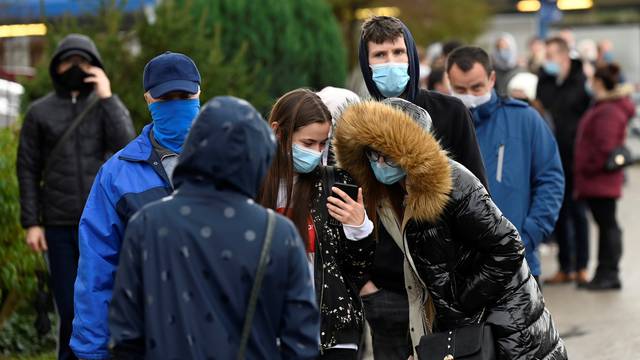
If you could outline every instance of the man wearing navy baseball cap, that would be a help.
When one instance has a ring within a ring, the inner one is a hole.
[[[110,359],[109,346],[108,314],[123,235],[129,218],[145,205],[169,195],[173,192],[171,177],[190,127],[200,108],[199,98],[201,78],[194,61],[184,54],[166,52],[150,60],[145,67],[143,77],[144,96],[151,115],[152,123],[146,126],[139,136],[112,157],[103,165],[95,179],[79,224],[79,236],[80,258],[75,287],[73,332],[70,347],[80,359]],[[139,294],[131,293],[131,301],[154,301]],[[159,233],[168,229],[158,228]]]

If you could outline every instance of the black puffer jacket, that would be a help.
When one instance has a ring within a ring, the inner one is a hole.
[[[407,173],[404,218],[402,230],[405,253],[410,254],[414,264],[411,268],[430,296],[435,309],[435,317],[424,310],[424,329],[448,330],[476,322],[485,308],[485,322],[492,324],[499,359],[566,359],[566,350],[545,307],[543,297],[524,260],[524,247],[514,226],[501,214],[478,179],[464,167],[448,158],[434,137],[403,112],[377,103],[363,103],[350,107],[345,111],[336,131],[335,144],[340,165],[352,174],[355,180],[362,184],[365,196],[374,192],[388,196],[387,188],[376,180],[365,154],[366,148],[376,149],[397,162]],[[414,284],[406,283],[411,305]],[[421,309],[425,309],[426,301],[421,304]],[[413,343],[418,344],[412,332]]]
[[[92,93],[82,93],[74,98],[60,86],[59,77],[55,70],[60,61],[61,55],[70,50],[83,50],[93,58],[92,64],[102,68],[100,57],[95,46],[88,37],[77,35],[69,35],[59,45],[51,61],[50,72],[55,91],[32,103],[27,111],[21,132],[18,152],[17,169],[20,189],[21,221],[23,227],[38,225],[77,225],[96,173],[106,159],[133,139],[134,131],[129,113],[117,96],[99,100],[83,121],[74,131],[55,158],[48,157],[58,141],[77,116],[96,95]],[[47,174],[43,173],[47,162],[51,162],[50,170]]]

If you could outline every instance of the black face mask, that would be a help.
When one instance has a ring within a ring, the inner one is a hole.
[[[66,90],[71,91],[90,92],[93,88],[93,83],[85,83],[84,79],[90,75],[86,73],[78,66],[74,65],[66,71],[59,75],[59,82],[62,87]]]

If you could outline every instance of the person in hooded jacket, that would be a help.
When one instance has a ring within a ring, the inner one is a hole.
[[[371,102],[351,105],[343,114],[336,130],[335,145],[338,162],[362,185],[369,216],[381,221],[404,253],[405,285],[409,296],[410,325],[409,330],[412,345],[417,346],[421,337],[433,331],[449,331],[483,321],[492,327],[498,359],[567,359],[566,351],[544,302],[542,295],[524,259],[524,246],[515,227],[502,215],[479,180],[467,169],[449,158],[430,131],[432,127],[430,121],[416,120],[393,105]]]
[[[114,359],[234,359],[237,355],[243,325],[267,227],[267,210],[253,201],[276,153],[276,138],[260,114],[245,100],[224,96],[215,98],[206,103],[196,119],[187,139],[173,177],[176,191],[170,196],[147,205],[132,217],[125,232],[109,315]],[[283,216],[277,215],[269,257],[269,264],[260,291],[246,355],[246,359],[315,359],[318,353],[319,314],[303,243],[292,223]]]
[[[598,228],[598,264],[595,275],[584,287],[590,290],[601,290],[620,289],[622,285],[619,276],[619,264],[622,254],[622,232],[616,218],[617,200],[621,197],[624,180],[624,174],[622,169],[615,171],[605,171],[605,165],[612,152],[625,143],[627,125],[635,112],[635,106],[629,97],[633,88],[619,83],[621,71],[616,63],[597,66],[592,86],[596,102],[585,114],[580,123],[577,134],[575,156],[574,197],[586,200]]]
[[[555,128],[555,134],[560,154],[565,180],[565,189],[563,202],[555,228],[555,235],[558,245],[558,258],[560,269],[556,274],[545,280],[546,284],[560,284],[574,281],[579,285],[587,282],[587,267],[589,258],[588,233],[588,221],[586,215],[586,208],[584,202],[573,198],[573,191],[574,179],[573,172],[574,150],[577,129],[581,118],[589,106],[591,101],[586,85],[587,80],[580,60],[571,58],[569,45],[561,38],[555,37],[546,40],[546,60],[540,71],[537,89],[537,96],[546,111],[551,115]]]
[[[455,160],[459,162],[477,176],[486,187],[487,184],[483,162],[469,112],[463,104],[456,98],[433,91],[419,89],[419,61],[415,42],[408,28],[397,18],[385,16],[375,16],[365,22],[362,27],[359,49],[359,64],[371,98],[379,101],[391,97],[400,97],[426,110],[433,120],[435,136]],[[406,331],[408,320],[406,290],[403,286],[402,252],[393,241],[384,226],[376,227],[379,237],[374,264],[369,273],[361,294],[365,296],[381,292],[365,302],[367,320],[372,328],[374,355],[379,358],[386,359],[402,358],[406,347]]]
[[[70,345],[76,355],[83,359],[109,359],[108,305],[110,301],[124,232],[131,216],[145,205],[171,194],[173,186],[170,180],[187,134],[199,110],[200,76],[195,63],[184,54],[167,52],[152,59],[145,67],[143,77],[144,94],[153,122],[144,127],[141,134],[121,150],[112,156],[100,169],[93,184],[80,220],[78,233],[80,254],[74,297],[75,314]]]
[[[320,344],[321,359],[356,359],[364,321],[362,307],[358,294],[363,284],[363,276],[373,260],[375,245],[373,238],[373,225],[365,212],[361,188],[353,198],[332,184],[355,184],[348,173],[338,168],[321,166],[321,157],[328,140],[332,122],[331,114],[318,95],[307,89],[296,89],[282,96],[275,104],[268,120],[278,139],[279,147],[273,164],[265,180],[258,199],[263,206],[276,210],[290,218],[296,226],[306,246],[310,266],[313,270],[316,296],[321,315]]]
[[[128,143],[134,136],[134,129],[128,111],[117,96],[111,92],[110,82],[105,72],[99,52],[91,39],[81,34],[72,34],[65,37],[58,45],[51,60],[49,69],[54,91],[32,103],[27,110],[20,136],[17,159],[17,172],[20,191],[21,223],[26,230],[26,242],[36,252],[46,251],[51,277],[51,285],[59,318],[58,359],[75,359],[69,345],[73,316],[73,285],[76,276],[79,252],[77,232],[79,219],[91,186],[100,166],[111,155]],[[78,116],[84,113],[81,121],[64,140],[60,140]]]

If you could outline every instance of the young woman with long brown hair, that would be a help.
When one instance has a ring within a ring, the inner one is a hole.
[[[363,312],[358,290],[365,282],[363,277],[373,258],[375,243],[372,236],[373,225],[366,215],[361,188],[356,199],[352,199],[344,192],[332,185],[336,183],[355,184],[349,174],[337,168],[325,167],[320,164],[322,153],[327,143],[332,122],[330,112],[317,95],[309,90],[297,89],[282,96],[275,104],[268,120],[278,139],[278,149],[272,166],[263,184],[258,198],[262,205],[279,211],[291,219],[297,228],[305,244],[313,272],[318,305],[321,312],[321,328],[320,341],[321,359],[355,359],[363,325]],[[332,192],[338,196],[330,196]]]

